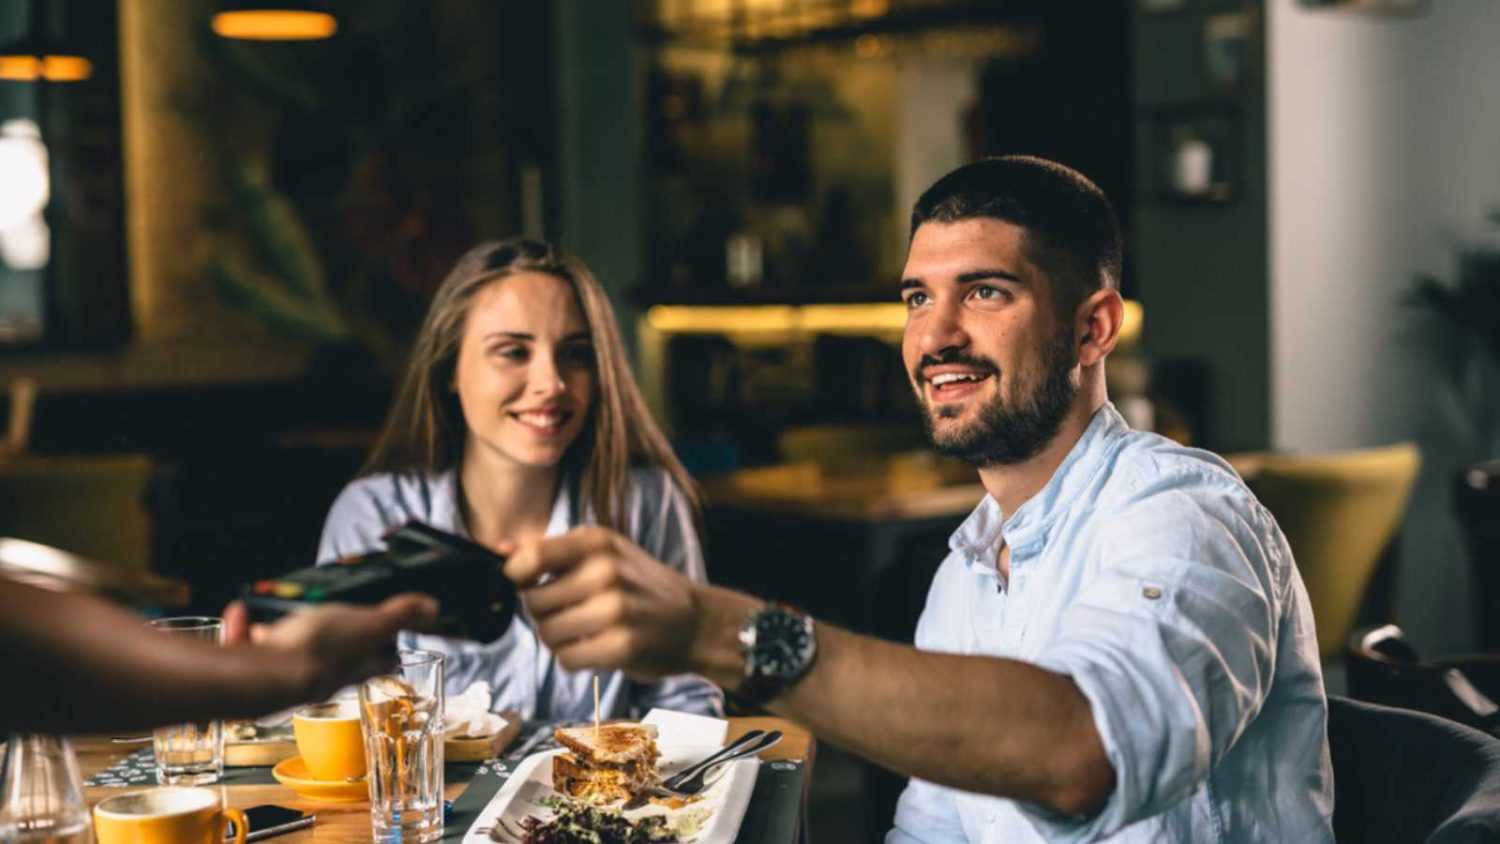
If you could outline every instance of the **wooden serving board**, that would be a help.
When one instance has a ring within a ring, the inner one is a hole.
[[[272,728],[266,737],[244,740],[225,739],[224,764],[231,767],[273,766],[284,760],[299,755],[289,726],[283,729]],[[522,721],[518,713],[508,711],[500,713],[506,720],[505,726],[494,736],[481,738],[453,737],[444,742],[445,762],[467,762],[482,761],[497,756],[516,739],[522,727]]]
[[[447,739],[444,744],[444,756],[446,762],[473,762],[486,760],[497,756],[516,739],[522,727],[522,719],[518,713],[510,711],[500,713],[506,720],[505,726],[494,736],[482,738],[452,737]]]
[[[272,766],[288,758],[298,755],[290,724],[283,727],[258,728],[256,738],[238,739],[226,736],[224,746],[224,764],[229,767]]]

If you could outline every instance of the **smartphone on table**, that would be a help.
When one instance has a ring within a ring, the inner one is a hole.
[[[312,826],[315,821],[315,816],[291,808],[269,804],[264,804],[244,809],[248,830],[246,841],[258,841],[278,835]],[[234,834],[232,829],[225,840],[233,840]]]

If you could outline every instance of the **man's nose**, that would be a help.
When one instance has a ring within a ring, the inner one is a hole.
[[[958,309],[954,306],[945,303],[936,305],[918,326],[917,349],[923,356],[940,357],[949,350],[966,348],[969,344],[969,338],[960,321]]]

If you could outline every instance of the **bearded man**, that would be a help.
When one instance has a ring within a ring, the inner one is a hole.
[[[988,494],[950,539],[950,552],[935,576],[912,648],[857,635],[744,594],[692,582],[614,533],[590,528],[523,546],[505,566],[538,621],[540,635],[568,668],[620,668],[649,677],[689,670],[812,729],[815,734],[910,777],[886,843],[1023,841],[1332,842],[1332,776],[1326,737],[1326,704],[1309,601],[1284,537],[1272,518],[1222,459],[1128,427],[1107,398],[1104,368],[1122,323],[1120,230],[1104,193],[1080,173],[1040,158],[1007,157],[968,164],[940,179],[916,202],[900,294],[909,311],[901,351],[935,446],[974,465]]]

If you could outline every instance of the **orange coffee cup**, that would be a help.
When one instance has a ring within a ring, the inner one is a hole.
[[[316,779],[329,780],[350,780],[364,776],[366,772],[365,750],[357,701],[350,700],[305,706],[294,712],[293,729],[297,747],[309,774]]]
[[[207,788],[167,787],[106,798],[93,807],[94,831],[98,844],[222,844],[226,839],[226,823],[233,821],[235,831],[234,844],[244,844],[247,832],[245,816],[239,810],[223,808],[218,792]]]

